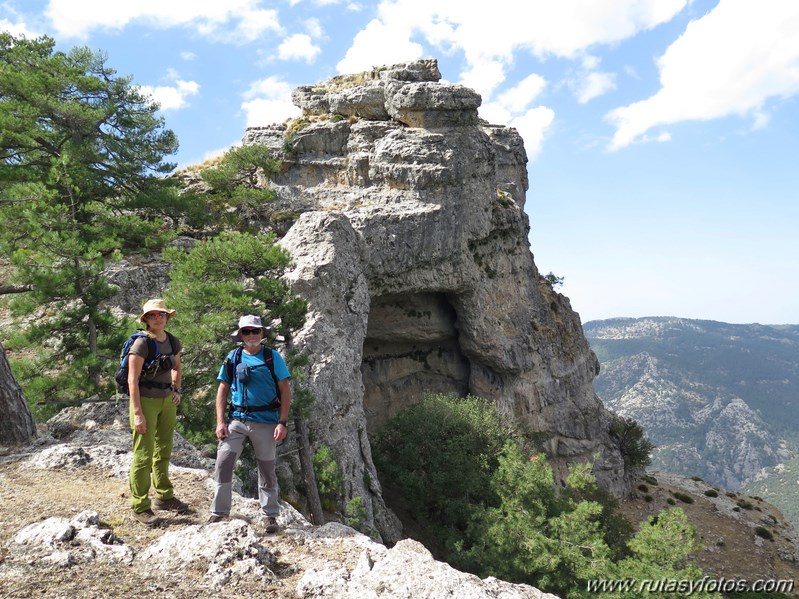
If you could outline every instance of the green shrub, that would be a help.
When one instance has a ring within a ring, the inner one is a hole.
[[[333,457],[332,450],[326,446],[322,446],[315,454],[313,458],[313,467],[322,507],[328,511],[333,512],[337,510],[338,503],[341,499],[343,495],[344,483],[344,477],[342,471]]]
[[[620,416],[614,414],[609,430],[612,437],[617,441],[619,449],[625,463],[629,467],[644,467],[650,464],[651,460],[650,455],[655,445],[645,437],[644,432],[640,424],[633,419]]]
[[[371,531],[367,531],[364,526],[366,519],[366,510],[363,499],[362,497],[358,496],[352,498],[347,504],[345,508],[345,523],[349,526],[366,534],[370,534]]]
[[[674,492],[674,497],[684,503],[690,504],[694,503],[694,498],[691,496],[687,494],[680,492]]]
[[[752,503],[744,499],[739,499],[741,500],[737,501],[737,506],[743,509],[748,510],[752,510],[754,507]]]
[[[641,484],[636,488],[640,491],[644,493],[648,492],[649,490],[648,486],[644,484]]]
[[[373,442],[373,455],[384,490],[390,489],[400,507],[412,506],[413,532],[437,557],[460,569],[482,577],[491,576],[512,582],[529,584],[564,597],[583,597],[587,579],[667,576],[694,578],[702,574],[696,567],[681,567],[694,547],[693,532],[678,508],[662,515],[663,521],[653,519],[632,536],[632,527],[614,510],[614,503],[597,486],[589,463],[571,466],[567,480],[556,486],[553,472],[543,455],[531,454],[518,435],[509,434],[507,425],[501,424],[494,405],[476,397],[459,398],[453,395],[433,395],[404,410],[386,424]]]
[[[766,528],[761,526],[755,527],[755,534],[760,537],[770,541],[774,540],[773,534]]]
[[[713,498],[718,497],[718,491],[714,489],[708,489],[703,493],[707,496]]]
[[[650,475],[646,475],[643,480],[647,483],[651,485],[656,486],[658,485],[658,482],[656,478]]]
[[[453,395],[429,395],[421,402],[406,408],[384,426],[373,444],[374,460],[382,481],[401,491],[403,501],[413,506],[415,516],[429,521],[428,541],[441,551],[450,552],[468,526],[475,512],[475,506],[483,502],[494,505],[499,501],[491,489],[491,477],[499,465],[499,456],[507,437],[506,427],[501,423],[493,405],[478,397],[459,398]]]

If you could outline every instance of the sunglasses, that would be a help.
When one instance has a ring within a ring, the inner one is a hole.
[[[158,311],[160,312],[150,312],[145,315],[145,318],[150,319],[156,318],[157,317],[166,318],[168,315],[168,313],[163,311]]]
[[[259,328],[242,328],[239,332],[243,335],[249,335],[260,334],[263,330]]]

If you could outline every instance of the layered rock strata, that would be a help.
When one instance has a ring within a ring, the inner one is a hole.
[[[469,88],[442,82],[434,59],[340,77],[295,90],[293,100],[303,111],[302,120],[247,130],[243,143],[269,145],[284,162],[284,169],[265,183],[278,193],[274,214],[297,216],[280,243],[291,252],[296,266],[287,277],[311,307],[307,322],[293,341],[312,357],[304,383],[316,397],[310,424],[314,439],[331,447],[346,476],[346,497],[364,497],[369,518],[387,541],[399,538],[398,523],[384,503],[370,448],[370,436],[403,407],[419,401],[426,392],[470,393],[495,401],[504,416],[517,419],[545,438],[544,446],[561,478],[569,462],[591,460],[601,484],[619,496],[629,488],[621,454],[608,432],[609,416],[591,387],[599,365],[583,335],[579,317],[539,274],[530,251],[528,218],[523,208],[528,184],[524,143],[515,129],[488,124],[479,118],[480,96]]]

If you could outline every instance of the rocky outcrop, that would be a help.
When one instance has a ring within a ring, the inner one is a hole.
[[[311,307],[307,322],[293,341],[312,357],[304,382],[316,398],[310,423],[314,439],[331,447],[347,478],[347,497],[365,497],[368,515],[386,540],[398,539],[397,522],[385,506],[371,456],[369,436],[402,407],[420,400],[424,391],[470,393],[494,400],[505,417],[517,419],[546,438],[544,445],[560,477],[570,461],[593,460],[599,482],[618,496],[630,487],[618,447],[608,435],[608,415],[591,387],[599,366],[582,333],[580,321],[564,296],[556,293],[537,271],[528,241],[529,225],[523,206],[528,185],[524,144],[515,129],[487,124],[477,116],[481,97],[468,88],[441,82],[435,60],[410,63],[332,79],[295,90],[294,101],[304,111],[302,120],[247,130],[244,144],[265,143],[284,161],[283,169],[267,183],[277,193],[276,210],[300,214],[280,243],[291,252],[296,267],[286,277]]]

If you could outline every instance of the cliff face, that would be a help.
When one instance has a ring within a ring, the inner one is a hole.
[[[559,475],[564,475],[566,462],[594,459],[599,482],[618,495],[629,489],[622,458],[607,431],[609,416],[591,387],[599,364],[584,338],[578,316],[538,273],[528,244],[528,220],[523,208],[528,185],[523,141],[514,129],[486,124],[478,118],[479,95],[461,86],[441,82],[436,61],[421,61],[338,78],[295,90],[294,101],[303,111],[303,121],[247,130],[243,142],[267,144],[284,160],[284,169],[267,183],[278,195],[272,217],[289,214],[297,217],[281,242],[293,255],[296,267],[288,276],[296,292],[309,301],[310,316],[293,341],[312,356],[305,382],[316,397],[310,424],[314,438],[330,446],[347,477],[347,496],[367,498],[369,516],[388,541],[398,536],[397,522],[385,507],[371,456],[369,436],[402,407],[420,400],[424,391],[470,393],[494,400],[505,415],[521,420],[547,439],[545,446]]]

